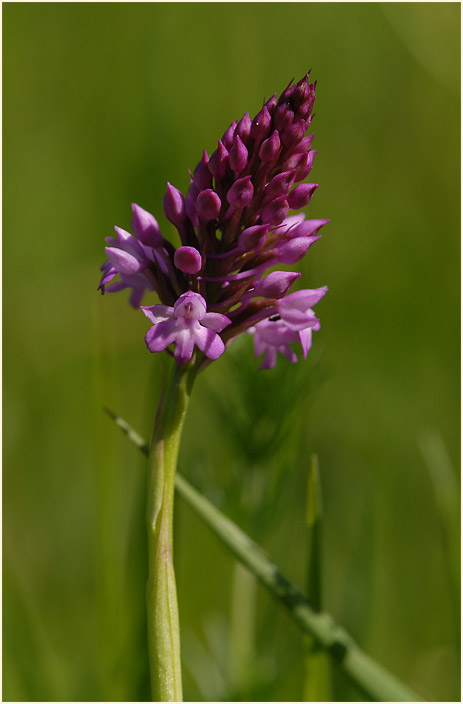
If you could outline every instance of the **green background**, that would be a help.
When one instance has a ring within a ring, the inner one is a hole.
[[[115,224],[128,228],[132,200],[154,213],[167,236],[177,240],[161,209],[167,179],[183,191],[204,147],[210,152],[231,120],[259,110],[262,100],[311,68],[318,85],[313,127],[318,154],[310,178],[321,185],[308,210],[310,217],[332,219],[302,265],[301,287],[329,286],[329,294],[316,306],[323,325],[307,362],[292,366],[282,358],[273,372],[259,372],[249,336],[244,336],[197,381],[179,463],[188,478],[267,549],[288,576],[304,586],[306,561],[305,496],[310,453],[319,455],[324,501],[324,604],[369,653],[429,700],[459,699],[456,534],[457,505],[456,470],[459,460],[459,166],[460,6],[455,3],[257,3],[245,4],[83,3],[7,4],[3,5],[4,166],[3,189],[4,330],[3,613],[4,700],[135,700],[148,698],[144,633],[144,460],[101,411],[107,404],[148,437],[160,376],[160,356],[149,355],[143,341],[147,320],[128,306],[126,294],[101,297],[96,291],[105,240]],[[301,700],[304,677],[301,636],[285,613],[238,569],[233,560],[179,499],[176,508],[176,556],[186,700]],[[335,695],[340,701],[359,697],[336,676]]]

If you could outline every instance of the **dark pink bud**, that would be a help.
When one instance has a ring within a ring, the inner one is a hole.
[[[188,190],[186,200],[186,212],[195,227],[199,224],[198,216],[196,208],[196,200],[199,193],[200,192],[197,186],[192,181]]]
[[[315,235],[323,226],[329,223],[329,219],[314,219],[312,220],[304,220],[295,226],[289,229],[285,233],[285,237],[295,238],[306,237],[311,237]],[[292,216],[295,217],[300,217],[298,216]]]
[[[209,170],[208,165],[209,159],[206,151],[204,150],[202,159],[197,165],[194,172],[193,176],[193,180],[196,186],[201,190],[203,190],[212,187],[212,176]]]
[[[268,233],[269,227],[268,225],[260,225],[256,226],[252,226],[244,230],[239,236],[237,245],[240,250],[244,252],[255,251],[259,250],[263,245],[266,239]]]
[[[291,126],[281,133],[281,138],[282,142],[287,149],[290,149],[301,140],[304,136],[306,129],[305,121],[301,120],[301,121],[293,123]]]
[[[284,90],[279,99],[278,102],[280,104],[287,102],[291,99],[297,87],[298,86],[292,85],[292,83],[293,78],[290,83],[286,89]]]
[[[163,208],[166,218],[175,225],[179,226],[183,224],[186,218],[185,201],[182,193],[168,182],[167,185],[167,190],[163,199]]]
[[[310,184],[304,183],[297,186],[289,193],[288,198],[288,202],[291,209],[297,210],[302,208],[306,206],[310,201],[313,194],[318,187],[318,184]]]
[[[301,140],[297,146],[297,152],[300,153],[307,151],[309,151],[312,145],[314,137],[313,133],[301,139]]]
[[[286,170],[296,169],[296,181],[299,181],[306,177],[310,171],[313,165],[313,161],[316,151],[312,150],[307,153],[298,153],[293,155],[284,163],[283,168]]]
[[[312,111],[315,99],[315,89],[316,83],[310,84],[306,82],[302,91],[302,85],[300,90],[298,91],[298,95],[294,102],[297,109],[297,114],[300,119],[307,119],[311,112]]]
[[[270,132],[271,124],[271,117],[267,107],[264,104],[264,106],[254,119],[251,126],[251,135],[256,141],[260,141],[266,138]]]
[[[218,144],[218,148],[214,151],[209,160],[208,166],[211,173],[216,179],[221,179],[225,175],[227,167],[228,161],[228,152],[223,143],[219,139]]]
[[[273,161],[277,158],[281,145],[278,131],[275,130],[270,137],[263,141],[260,147],[259,152],[259,156],[263,163],[268,163]]]
[[[229,154],[229,164],[232,169],[236,175],[242,172],[247,164],[248,156],[248,151],[246,147],[243,143],[239,135],[235,135],[234,139],[234,143],[232,148]]]
[[[262,222],[274,226],[279,225],[287,217],[289,210],[288,202],[284,196],[282,196],[273,200],[264,207],[262,211],[261,218]]]
[[[182,272],[190,274],[195,274],[200,271],[202,264],[201,256],[198,250],[193,247],[187,246],[181,246],[174,252],[174,264]]]
[[[308,79],[308,72],[296,85],[296,89],[292,97],[292,101],[296,108],[297,108],[308,99],[310,93],[314,86],[314,84],[309,84]]]
[[[278,262],[289,265],[297,262],[304,257],[311,245],[321,237],[321,235],[310,237],[297,237],[287,241],[283,245],[278,248]]]
[[[236,126],[235,135],[236,138],[237,134],[245,144],[247,144],[250,136],[251,128],[251,120],[249,114],[250,113],[246,113]]]
[[[294,117],[294,113],[285,105],[281,105],[276,109],[273,120],[275,128],[281,132],[283,132],[291,126]]]
[[[276,92],[265,104],[270,114],[272,114],[274,111],[276,107],[277,103],[277,97]]]
[[[284,172],[274,177],[265,188],[265,195],[271,198],[282,196],[282,195],[287,196],[289,190],[293,185],[295,177],[295,170]]]
[[[206,189],[199,194],[196,201],[196,209],[200,218],[206,222],[213,220],[218,217],[221,207],[221,201],[218,195],[211,189]]]
[[[250,176],[246,176],[236,181],[229,190],[227,194],[227,201],[232,205],[238,208],[245,208],[251,201],[253,197],[254,191]]]
[[[281,298],[287,294],[294,281],[298,279],[301,275],[301,273],[292,272],[274,271],[258,282],[255,287],[255,295],[264,297],[277,299]]]
[[[233,138],[236,128],[237,124],[236,120],[231,123],[231,124],[224,134],[222,138],[222,142],[228,151],[231,147],[233,143]]]

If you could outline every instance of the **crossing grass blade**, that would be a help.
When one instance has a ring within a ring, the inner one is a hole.
[[[339,669],[358,689],[364,696],[373,701],[422,701],[422,698],[362,651],[345,630],[328,613],[315,611],[303,593],[291,581],[287,579],[257,544],[201,494],[183,477],[177,473],[176,478],[176,489],[178,493],[190,507],[243,564],[250,570],[275,599],[285,606],[293,620],[304,633],[310,636],[321,650],[327,653]],[[148,455],[148,445],[140,435],[134,431],[128,423],[111,411],[106,409],[112,419],[141,451]]]
[[[306,508],[307,548],[307,563],[306,592],[308,601],[315,612],[320,613],[323,607],[322,598],[323,581],[322,538],[322,517],[323,513],[318,459],[317,455],[312,455],[308,473],[307,499]],[[329,656],[320,646],[312,635],[306,635],[304,639],[305,655],[304,701],[313,702],[325,702],[332,701]]]

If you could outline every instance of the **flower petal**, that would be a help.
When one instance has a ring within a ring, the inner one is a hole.
[[[191,359],[194,348],[194,333],[192,329],[188,327],[183,327],[175,334],[175,342],[176,344],[174,354],[176,360],[179,365],[183,365]],[[160,323],[160,325],[168,325],[172,323]]]
[[[146,334],[145,341],[148,348],[151,352],[158,352],[167,348],[177,337],[177,330],[176,321],[164,321],[157,324],[150,328]]]
[[[212,330],[199,325],[197,328],[194,328],[194,340],[199,349],[211,360],[216,360],[222,355],[225,349],[225,346],[221,338]]]
[[[202,325],[216,332],[220,332],[227,326],[232,322],[228,317],[220,313],[208,312],[201,321]]]
[[[306,360],[308,352],[312,345],[312,328],[306,328],[299,331],[299,336],[302,348],[304,360],[305,358]]]
[[[143,266],[136,257],[129,253],[118,248],[106,247],[105,250],[109,260],[119,274],[133,275],[141,271]]]
[[[159,304],[151,306],[142,306],[140,307],[143,312],[148,319],[152,322],[156,324],[161,322],[169,320],[174,319],[174,311],[173,307]]]

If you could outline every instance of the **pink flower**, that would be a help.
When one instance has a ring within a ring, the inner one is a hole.
[[[191,359],[195,345],[211,360],[217,360],[224,351],[225,345],[218,334],[232,321],[225,315],[211,312],[207,313],[206,302],[202,296],[191,291],[187,291],[179,297],[173,307],[164,305],[142,306],[141,308],[148,319],[155,324],[148,331],[145,338],[146,345],[151,352],[158,352],[167,348],[170,344],[175,343],[174,357],[179,365],[183,365]]]

